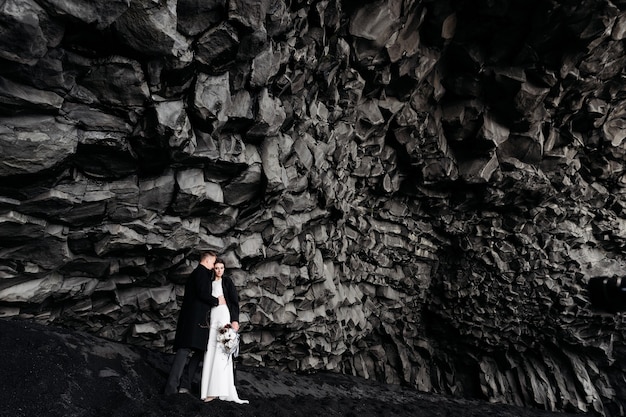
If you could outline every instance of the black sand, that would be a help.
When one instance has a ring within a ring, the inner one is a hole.
[[[376,383],[358,378],[329,373],[302,375],[274,371],[269,369],[238,366],[236,377],[240,397],[251,401],[249,405],[240,405],[216,400],[205,404],[194,394],[161,395],[172,356],[105,340],[84,333],[40,325],[27,321],[0,319],[0,417],[32,417],[36,416],[71,417],[109,416],[116,417],[275,416],[343,416],[365,417],[380,416],[458,416],[493,417],[522,416],[532,417],[547,416],[573,416],[574,414],[555,413],[534,409],[459,399],[421,393],[408,389]]]

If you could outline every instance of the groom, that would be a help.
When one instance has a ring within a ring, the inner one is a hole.
[[[211,283],[216,256],[215,252],[206,252],[201,254],[199,265],[195,269],[190,275],[186,283],[183,301],[177,324],[174,348],[176,352],[167,381],[165,389],[165,395],[189,392],[193,378],[207,348],[208,334],[207,312],[214,306],[225,303],[224,297],[215,298],[211,295],[212,289]],[[191,354],[188,369],[188,378],[181,383],[181,379],[187,360]]]

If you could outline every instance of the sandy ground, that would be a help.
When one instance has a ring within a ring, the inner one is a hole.
[[[381,384],[353,377],[330,373],[303,375],[274,371],[269,369],[238,366],[236,376],[238,392],[241,398],[250,400],[250,404],[242,405],[219,401],[204,403],[194,394],[161,395],[172,356],[109,341],[78,332],[41,325],[27,321],[0,319],[0,417],[79,417],[104,416],[119,417],[272,416],[349,416],[360,417],[383,416],[473,416],[478,417],[497,416],[501,417],[516,416],[581,416],[581,414],[552,413],[536,409],[508,406],[421,393],[400,387]]]

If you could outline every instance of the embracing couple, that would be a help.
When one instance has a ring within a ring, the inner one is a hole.
[[[199,264],[187,279],[183,301],[178,320],[174,345],[175,355],[165,389],[165,394],[173,394],[181,392],[190,392],[192,382],[198,367],[202,361],[202,374],[200,388],[200,398],[206,402],[216,399],[241,403],[248,403],[248,401],[239,399],[234,383],[233,352],[228,349],[220,336],[226,329],[239,330],[239,303],[235,285],[229,277],[224,276],[225,266],[224,261],[211,252],[201,253]],[[181,378],[189,358],[187,378]]]

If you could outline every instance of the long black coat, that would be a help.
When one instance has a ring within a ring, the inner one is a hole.
[[[174,349],[188,348],[206,351],[208,338],[208,328],[207,317],[211,307],[218,305],[218,299],[211,295],[212,289],[211,283],[214,278],[214,272],[199,264],[196,268],[190,275],[186,283],[184,296],[177,324],[176,334],[174,344]]]

